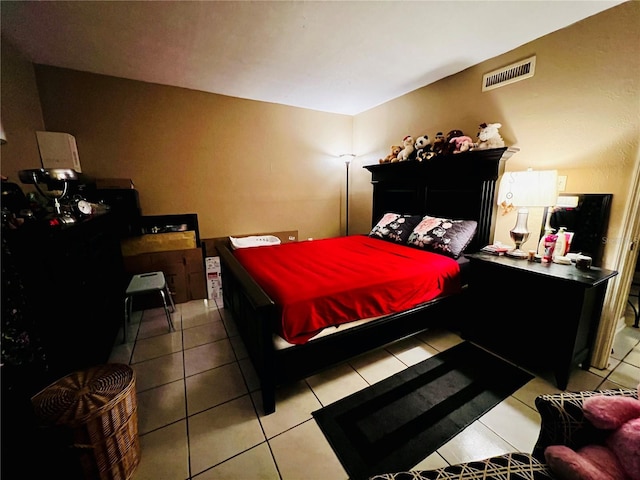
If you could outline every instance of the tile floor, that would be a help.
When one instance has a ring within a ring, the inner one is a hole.
[[[346,479],[347,475],[310,413],[461,342],[460,337],[447,331],[431,330],[364,355],[330,370],[278,390],[276,413],[264,417],[256,378],[228,312],[205,299],[177,305],[173,319],[177,331],[170,333],[162,308],[135,312],[127,332],[130,343],[115,345],[110,360],[131,365],[136,374],[141,460],[132,480],[159,480],[270,479],[279,480]],[[516,450],[531,452],[539,431],[539,416],[533,405],[537,394],[559,391],[549,378],[536,377],[416,466],[427,469],[483,458]],[[637,386],[640,379],[640,330],[628,326],[617,335],[609,370],[575,370],[567,390],[586,390]]]

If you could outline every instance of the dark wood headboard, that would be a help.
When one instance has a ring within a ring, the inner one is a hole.
[[[494,218],[497,210],[495,202],[496,186],[497,180],[504,171],[505,163],[518,149],[504,147],[499,149],[480,150],[455,154],[437,156],[430,160],[422,162],[410,161],[363,166],[372,173],[373,195],[372,226],[374,226],[386,212],[417,215],[429,215],[455,219],[476,220],[478,224],[478,229],[475,237],[468,250],[472,252],[491,242],[495,226]]]

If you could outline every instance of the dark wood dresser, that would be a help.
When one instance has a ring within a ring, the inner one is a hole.
[[[477,343],[525,368],[538,372],[549,370],[554,374],[558,388],[566,390],[571,372],[578,365],[587,370],[590,365],[591,351],[601,315],[604,298],[609,280],[617,275],[617,271],[594,267],[588,270],[580,270],[573,265],[547,264],[481,253],[467,255],[471,262],[469,313],[465,316],[463,337]]]
[[[50,226],[46,220],[36,220],[26,223],[17,230],[3,230],[11,262],[21,283],[25,306],[23,314],[25,324],[33,326],[32,336],[40,341],[45,358],[46,372],[42,381],[51,381],[80,369],[107,361],[123,319],[125,279],[116,219],[111,213],[85,219],[74,224]]]

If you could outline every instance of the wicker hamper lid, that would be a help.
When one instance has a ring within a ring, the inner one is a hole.
[[[135,373],[128,365],[113,363],[93,367],[67,375],[47,387],[32,397],[32,404],[37,415],[43,420],[53,425],[63,425],[72,426],[82,424],[108,410],[125,396],[129,395],[135,384]]]

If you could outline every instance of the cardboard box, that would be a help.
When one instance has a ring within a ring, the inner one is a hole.
[[[219,309],[224,307],[222,291],[222,276],[220,263],[220,259],[217,255],[216,257],[205,257],[205,264],[207,283],[207,298],[214,301]]]
[[[132,179],[122,178],[98,178],[95,180],[97,189],[136,189]]]
[[[166,281],[175,303],[181,303],[193,300],[207,298],[207,292],[205,283],[204,261],[201,247],[192,249],[145,253],[123,257],[125,271],[130,275],[158,271],[163,271]],[[156,295],[150,295],[149,301],[143,304],[153,306],[161,306],[160,298]],[[136,299],[136,303],[141,302]]]
[[[123,256],[129,256],[138,255],[144,253],[160,252],[176,250],[183,250],[197,248],[195,235],[195,231],[185,231],[183,232],[172,232],[144,235],[137,237],[128,238],[121,240],[121,250]]]
[[[66,133],[58,132],[36,131],[36,135],[43,169],[72,169],[79,173],[82,173],[75,137]]]

